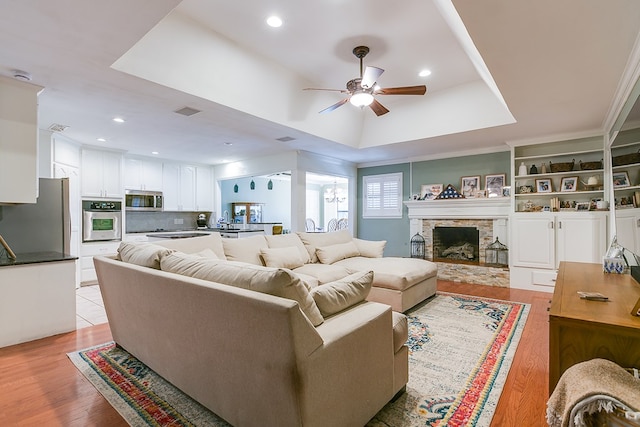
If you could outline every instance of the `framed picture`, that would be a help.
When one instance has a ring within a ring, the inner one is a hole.
[[[560,191],[563,192],[572,192],[576,191],[577,188],[578,178],[577,176],[573,177],[564,177],[562,178]]]
[[[614,172],[612,177],[613,179],[613,187],[616,188],[622,187],[626,187],[630,186],[630,184],[629,177],[626,171],[621,171],[623,172]]]
[[[443,188],[443,184],[422,184],[421,187],[421,199],[426,200],[430,200],[434,199],[442,192]]]
[[[536,191],[539,193],[545,193],[552,192],[553,190],[552,183],[550,179],[536,179]]]
[[[504,189],[503,190],[502,195],[505,197],[510,197],[511,193],[511,186],[506,186],[502,188]]]
[[[576,204],[576,208],[575,206],[576,211],[589,211],[590,209],[590,202],[579,202],[577,203]]]
[[[480,176],[470,176],[466,177],[461,177],[461,185],[462,193],[465,197],[472,198],[477,196],[480,189]]]
[[[506,174],[497,174],[493,175],[485,175],[485,189],[489,198],[496,197],[503,197],[503,189],[505,185],[506,178]]]

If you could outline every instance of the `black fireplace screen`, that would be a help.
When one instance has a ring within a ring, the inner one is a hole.
[[[479,264],[479,230],[474,227],[435,227],[433,230],[433,248],[434,260],[446,260],[454,262],[458,262],[462,261],[472,263]]]

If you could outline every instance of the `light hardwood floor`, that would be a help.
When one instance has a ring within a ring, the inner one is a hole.
[[[110,341],[112,337],[107,323],[80,329],[73,332],[0,349],[0,426],[83,426],[125,427],[126,423],[91,384],[87,381],[67,358],[66,353]],[[439,281],[437,290],[529,303],[531,307],[527,323],[495,414],[491,426],[497,427],[518,426],[546,426],[545,411],[548,394],[548,307],[552,294]]]

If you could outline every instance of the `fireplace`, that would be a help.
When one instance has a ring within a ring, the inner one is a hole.
[[[480,264],[480,243],[480,233],[478,228],[469,226],[458,226],[454,227],[448,226],[436,226],[433,230],[433,261]]]

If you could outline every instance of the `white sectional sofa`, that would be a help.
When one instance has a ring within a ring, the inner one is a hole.
[[[357,426],[366,424],[385,404],[404,389],[408,377],[407,321],[403,314],[392,311],[389,305],[366,301],[376,274],[369,271],[359,271],[331,280],[326,279],[338,270],[325,271],[317,276],[296,273],[289,268],[261,266],[246,261],[255,257],[255,244],[270,264],[293,253],[290,246],[264,245],[257,239],[224,240],[217,235],[160,242],[165,246],[143,243],[122,243],[117,257],[97,256],[94,261],[109,323],[115,342],[186,393],[235,426]],[[303,259],[309,245],[294,248]],[[280,244],[292,237],[283,237]],[[320,267],[312,264],[308,270]]]

